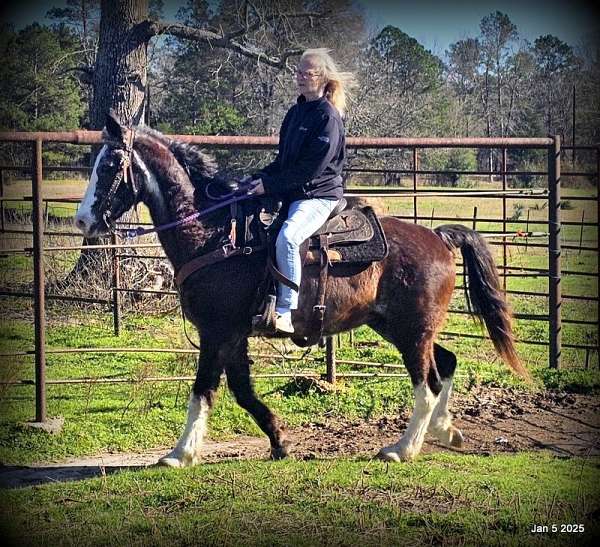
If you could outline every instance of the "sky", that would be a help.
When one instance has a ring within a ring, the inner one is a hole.
[[[483,17],[496,11],[504,12],[516,26],[520,35],[532,42],[540,35],[552,34],[576,48],[586,36],[600,34],[598,11],[592,7],[594,3],[577,0],[405,0],[354,0],[365,8],[369,24],[374,28],[394,25],[417,40],[426,48],[438,55],[442,56],[450,44],[466,37],[476,37],[479,33],[479,23]],[[10,21],[20,28],[34,21],[46,23],[45,15],[50,7],[65,5],[65,0],[4,0],[2,8],[2,19]],[[184,0],[164,0],[164,20],[174,20],[178,7],[185,4]]]
[[[578,46],[584,36],[593,33],[600,34],[597,11],[591,2],[560,0],[505,0],[501,1],[487,0],[468,1],[416,0],[365,0],[359,2],[369,10],[371,23],[381,26],[392,24],[408,34],[434,53],[443,54],[450,44],[466,37],[476,37],[479,33],[479,24],[482,18],[496,11],[500,11],[508,15],[522,37],[532,42],[541,35],[552,34],[573,46]]]

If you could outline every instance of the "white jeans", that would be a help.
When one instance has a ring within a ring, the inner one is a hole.
[[[276,258],[278,267],[281,272],[299,286],[301,281],[302,266],[299,249],[301,244],[324,224],[331,212],[340,201],[317,198],[312,199],[300,200],[292,202],[289,207],[288,217],[281,228],[276,241]],[[278,288],[276,308],[278,312],[298,308],[298,292],[279,282]]]

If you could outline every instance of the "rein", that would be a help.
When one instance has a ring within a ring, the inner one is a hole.
[[[120,236],[127,239],[131,239],[142,236],[147,234],[161,232],[187,223],[221,208],[246,199],[252,196],[245,193],[244,194],[228,199],[194,213],[182,219],[150,228],[145,228],[141,226],[127,229],[114,229],[113,232]]]

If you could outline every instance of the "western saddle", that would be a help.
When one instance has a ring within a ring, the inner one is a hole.
[[[262,196],[249,200],[232,204],[230,208],[230,229],[222,245],[213,252],[194,258],[183,266],[176,274],[176,283],[181,288],[190,275],[203,267],[235,256],[248,255],[260,251],[267,251],[265,276],[257,295],[252,325],[254,334],[274,334],[276,283],[284,283],[298,292],[299,287],[279,271],[276,265],[274,247],[278,232],[287,216],[287,209],[277,197]],[[368,206],[360,207],[349,207],[346,199],[342,198],[325,223],[300,247],[303,264],[319,264],[319,273],[317,297],[312,310],[318,336],[306,344],[318,342],[322,336],[325,312],[326,290],[330,267],[340,263],[367,264],[386,257],[388,249],[383,230],[372,208]]]

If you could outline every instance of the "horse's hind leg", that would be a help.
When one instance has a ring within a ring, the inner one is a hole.
[[[415,347],[403,352],[404,361],[411,378],[415,400],[413,412],[406,430],[397,443],[382,448],[377,456],[387,461],[410,461],[418,455],[422,447],[432,414],[436,406],[442,386],[435,364],[432,340],[428,339],[420,341]]]
[[[257,396],[253,388],[250,376],[250,361],[247,354],[247,338],[239,345],[237,350],[230,355],[225,363],[228,385],[239,405],[249,413],[264,433],[268,436],[271,446],[271,458],[276,459],[285,458],[288,454],[288,443],[285,437],[284,429],[278,418]]]
[[[200,460],[200,450],[206,430],[208,416],[213,404],[223,368],[219,362],[217,346],[209,343],[207,339],[203,339],[197,374],[188,405],[186,427],[175,448],[168,454],[159,460],[158,464],[173,467],[183,467],[197,464]]]
[[[437,404],[433,412],[429,426],[428,432],[434,436],[443,444],[451,447],[460,448],[463,443],[463,436],[460,430],[452,425],[452,416],[449,411],[448,407],[452,389],[453,377],[457,362],[455,354],[439,345],[434,343],[434,353],[436,365],[438,371],[441,379],[442,387]]]

